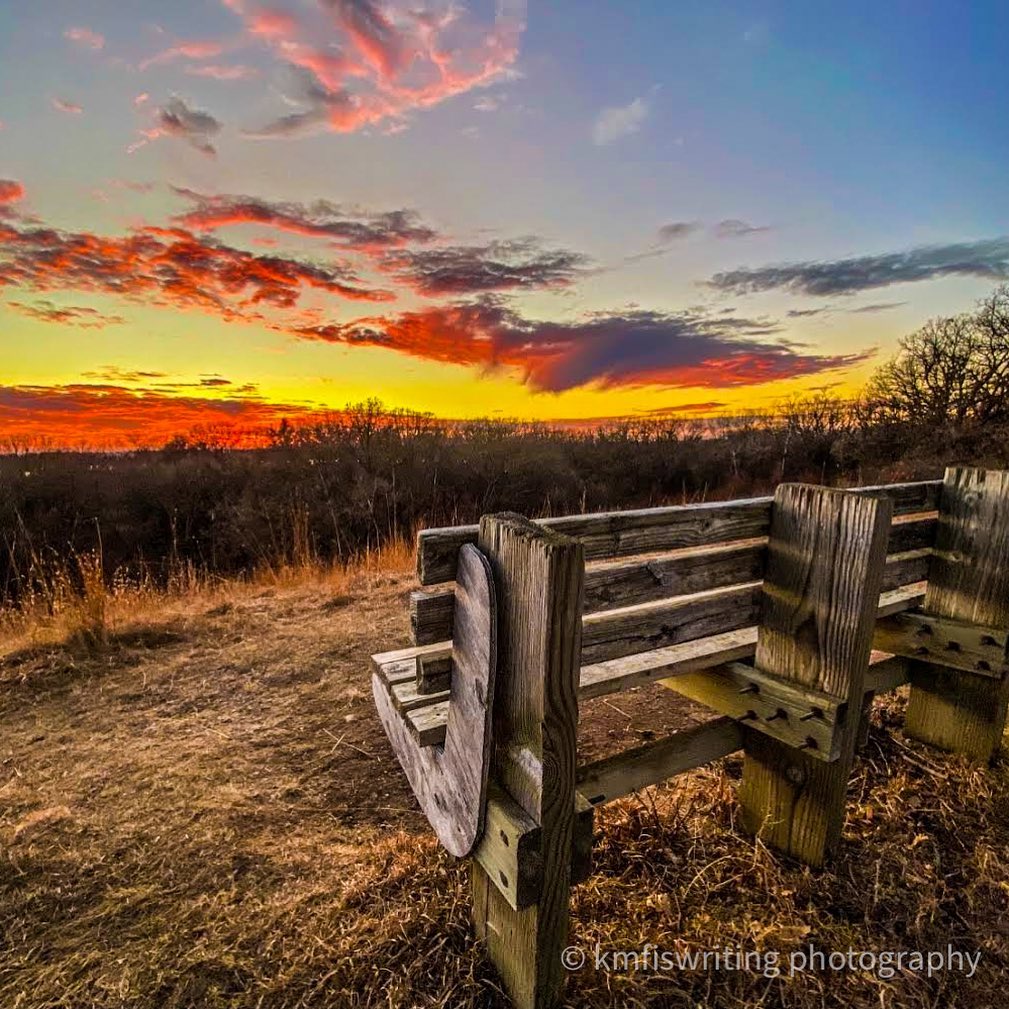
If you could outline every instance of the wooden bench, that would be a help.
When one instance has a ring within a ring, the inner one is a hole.
[[[375,699],[403,732],[396,752],[444,747],[462,675],[453,648],[460,549],[475,543],[493,571],[497,611],[496,683],[491,737],[483,772],[489,778],[473,851],[472,883],[475,925],[517,1006],[554,1005],[563,977],[559,956],[567,935],[568,889],[590,871],[593,807],[741,749],[746,753],[740,799],[745,825],[781,850],[819,866],[837,844],[843,820],[845,786],[872,695],[912,682],[906,731],[921,739],[986,761],[999,744],[1005,719],[1009,614],[1009,474],[953,468],[939,481],[862,488],[844,492],[786,484],[769,498],[554,518],[533,523],[519,516],[485,516],[479,525],[421,531],[418,542],[418,576],[423,588],[410,597],[414,646],[373,656]],[[578,700],[619,692],[653,680],[706,705],[720,718],[617,755],[578,766],[576,747]]]

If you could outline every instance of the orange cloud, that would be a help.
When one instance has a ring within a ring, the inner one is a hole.
[[[706,315],[695,311],[664,313],[637,310],[619,313],[591,313],[568,323],[527,319],[498,299],[488,298],[478,302],[459,303],[388,316],[374,316],[346,324],[312,324],[294,327],[292,333],[301,338],[341,344],[378,346],[427,360],[488,368],[509,367],[521,370],[532,389],[542,392],[558,392],[589,386],[600,388],[654,386],[672,388],[726,388],[755,385],[850,367],[868,358],[874,351],[843,355],[804,353],[777,337],[779,326],[771,320]]]
[[[116,384],[75,384],[51,386],[0,386],[0,440],[42,441],[59,446],[110,449],[162,446],[175,436],[197,429],[214,428],[218,436],[239,447],[260,444],[267,429],[278,425],[281,420],[305,421],[324,416],[326,411],[305,405],[268,403],[252,390],[243,390],[229,396],[175,395],[147,387],[129,388]]]
[[[24,198],[25,194],[25,190],[23,186],[20,182],[14,180],[0,179],[0,206],[18,202]]]
[[[392,299],[390,292],[362,287],[353,271],[344,265],[321,266],[278,255],[257,255],[179,228],[143,227],[121,237],[61,231],[47,227],[5,225],[0,221],[0,286],[19,286],[38,291],[82,290],[112,294],[148,304],[209,312],[229,321],[261,320],[260,306],[293,309],[307,290],[319,290],[347,300],[378,302]]]

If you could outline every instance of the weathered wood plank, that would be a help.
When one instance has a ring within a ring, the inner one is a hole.
[[[495,880],[498,889],[513,910],[521,910],[537,902],[543,886],[542,835],[541,827],[503,790],[492,784],[488,793],[488,806],[485,830],[473,856],[489,876]],[[576,793],[571,858],[571,885],[585,880],[590,875],[594,808],[580,793]]]
[[[477,548],[469,544],[461,550],[456,591],[456,633],[452,655],[452,668],[444,746],[439,748],[419,746],[393,702],[387,683],[379,672],[373,675],[373,693],[379,718],[420,805],[442,845],[456,857],[467,857],[474,849],[483,831],[491,752],[491,725],[497,658],[497,608],[490,564]]]
[[[874,647],[898,655],[945,668],[958,670],[1000,680],[1009,674],[1009,650],[1006,630],[979,626],[967,622],[920,612],[907,612],[888,617],[878,622],[874,633]]]
[[[755,623],[760,603],[760,583],[747,585],[618,610],[586,615],[583,619],[582,663],[592,664],[741,628]]]
[[[845,703],[828,694],[810,689],[780,678],[771,676],[743,663],[735,662],[707,670],[674,677],[662,681],[665,686],[692,700],[745,724],[750,729],[764,733],[791,747],[802,747],[812,757],[825,762],[836,760],[840,754],[840,721],[844,716]]]
[[[585,613],[588,614],[755,581],[762,577],[767,543],[760,541],[726,546],[706,547],[630,562],[602,562],[586,565]],[[893,524],[883,587],[888,589],[925,579],[936,526],[934,517]],[[418,645],[448,640],[452,634],[452,590],[419,590],[411,594],[411,622],[413,638]]]
[[[582,666],[580,676],[580,698],[585,699],[615,693],[644,683],[705,669],[730,661],[752,657],[756,648],[757,628],[753,626],[624,657]]]
[[[775,847],[818,867],[841,837],[847,784],[858,731],[857,711],[863,695],[885,559],[892,504],[886,499],[800,485],[783,485],[776,492],[755,660],[759,670],[832,696],[855,710],[838,742],[838,757],[832,764],[822,762],[763,733],[743,727],[746,757],[740,795],[744,825]]]
[[[450,688],[452,668],[452,657],[418,656],[416,660],[415,681],[416,690],[420,694],[435,694]]]
[[[990,628],[1009,630],[1009,472],[960,467],[947,469],[940,502],[939,524],[923,612]],[[968,672],[953,672],[922,662],[912,662],[910,671],[912,685],[904,729],[909,735],[936,746],[964,754],[977,761],[989,761],[1001,742],[1009,696],[1009,677],[997,681]]]
[[[579,790],[594,805],[600,805],[708,763],[742,748],[742,737],[737,723],[731,718],[723,717],[681,731],[664,738],[585,765],[578,772]]]
[[[539,520],[539,525],[582,540],[587,560],[622,557],[643,553],[660,552],[766,536],[769,525],[772,497],[558,517]],[[453,580],[458,550],[465,542],[476,542],[478,526],[470,525],[421,530],[418,537],[417,567],[420,584],[429,585]],[[893,502],[895,515],[935,510],[940,481],[925,482],[856,488],[858,494],[883,496]]]
[[[685,642],[681,644],[583,666],[580,672],[579,698],[584,699],[616,693],[644,683],[710,668],[732,661],[753,658],[757,639],[756,625]],[[438,745],[444,741],[444,729],[447,707],[443,699],[431,698],[424,704],[406,711],[406,721],[422,745]],[[924,598],[925,586],[919,583],[881,593],[876,613],[881,617],[920,606]],[[392,685],[413,678],[410,648],[391,653],[399,658],[384,668],[386,679]],[[450,655],[450,644],[442,643],[443,654]]]
[[[430,644],[450,639],[453,631],[454,597],[452,589],[412,591],[410,595],[410,613],[411,635],[416,645]]]
[[[543,1009],[556,1003],[565,977],[559,955],[567,941],[575,812],[575,788],[578,709],[577,694],[585,552],[580,543],[515,516],[486,516],[481,522],[479,544],[492,563],[499,601],[500,659],[495,706],[493,778],[540,828],[541,889],[536,904],[515,911],[480,862],[470,864],[475,929],[500,973],[505,988],[518,1009]]]

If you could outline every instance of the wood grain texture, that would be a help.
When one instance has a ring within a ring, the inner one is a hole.
[[[692,641],[583,666],[580,671],[579,698],[586,699],[619,692],[657,679],[665,685],[665,679],[714,667],[730,661],[754,658],[757,638],[756,625]],[[447,701],[444,697],[428,696],[427,700],[410,707],[406,712],[406,721],[421,745],[437,745],[443,742],[447,715]],[[878,616],[883,617],[915,608],[923,602],[926,589],[922,582],[881,593],[877,609]],[[415,680],[410,649],[387,653],[398,657],[378,669],[392,689],[404,682]],[[443,654],[450,655],[450,646],[443,645]],[[908,682],[906,674],[900,682]]]
[[[698,548],[671,554],[619,562],[600,562],[587,565],[584,611],[587,615],[754,582],[762,579],[766,552],[765,540],[740,544]],[[930,550],[937,526],[935,518],[916,518],[892,525],[884,590],[927,578]],[[449,640],[452,634],[453,594],[451,588],[415,591],[411,595],[411,629],[414,641],[419,645]]]
[[[538,525],[583,541],[586,560],[613,558],[735,541],[766,536],[769,527],[772,497],[557,517],[539,520]],[[471,525],[422,530],[418,535],[417,570],[422,586],[453,580],[458,550],[464,543],[477,541],[478,526]],[[886,497],[893,503],[894,515],[933,511],[936,507],[939,480],[854,489],[853,493]]]
[[[864,691],[893,506],[887,499],[800,485],[782,485],[776,492],[755,661],[759,670],[833,696],[854,712],[838,742],[839,758],[827,765],[762,733],[743,728],[746,754],[740,793],[744,825],[774,847],[819,867],[840,838],[846,790],[858,728],[857,715]]]
[[[491,783],[488,794],[487,816],[484,832],[473,855],[513,910],[522,910],[536,903],[543,889],[542,829],[507,793]],[[580,793],[576,793],[571,858],[571,884],[581,882],[590,875],[594,816],[594,808]]]
[[[560,954],[567,939],[575,801],[578,666],[581,647],[581,616],[585,553],[582,544],[513,515],[485,516],[480,527],[479,545],[491,562],[499,601],[499,672],[495,702],[493,778],[539,827],[543,885],[537,904],[516,912],[480,864],[471,865],[474,924],[515,1005],[522,1009],[555,1006],[564,980]]]
[[[991,628],[922,612],[914,611],[891,616],[877,622],[874,637],[874,647],[891,653],[942,667],[975,674],[982,677],[1001,680],[1009,674],[1009,636],[1003,628]]]
[[[957,467],[947,469],[941,496],[937,537],[929,574],[929,582],[923,612],[995,629],[1009,630],[1009,472]],[[965,672],[951,672],[923,662],[914,662],[910,670],[912,687],[904,726],[908,734],[936,746],[964,754],[976,761],[990,760],[1001,742],[1009,696],[1009,677],[997,681]]]
[[[664,738],[585,765],[578,772],[579,791],[594,805],[600,805],[708,763],[727,755],[742,747],[742,733],[733,718],[723,717],[681,731]]]
[[[791,747],[804,747],[811,757],[827,762],[838,759],[845,712],[845,704],[831,695],[800,686],[791,681],[770,676],[740,661],[664,680],[664,685],[686,697],[734,719],[751,729],[768,735]]]
[[[440,747],[420,747],[395,704],[387,684],[379,673],[373,675],[373,694],[381,722],[418,801],[443,846],[452,854],[464,858],[472,852],[483,830],[487,785],[491,759],[491,727],[497,653],[497,613],[494,584],[489,564],[477,548],[468,544],[460,553],[456,594],[456,635],[453,645],[451,679],[444,744]],[[416,682],[397,685],[416,689]]]

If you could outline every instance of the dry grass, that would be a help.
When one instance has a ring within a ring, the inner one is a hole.
[[[106,597],[98,634],[90,638],[56,624],[0,656],[0,1006],[4,1008],[293,1009],[297,1007],[503,1007],[492,972],[469,934],[466,871],[438,850],[373,717],[366,656],[407,636],[408,550],[345,572],[277,571],[240,586],[214,586],[168,598]],[[574,892],[572,939],[591,949],[754,947],[786,951],[810,942],[824,950],[957,948],[984,953],[976,978],[900,976],[888,981],[854,971],[771,979],[752,972],[643,973],[582,970],[571,975],[567,1000],[571,1006],[856,1007],[996,1006],[1004,1004],[1003,979],[1009,967],[1009,779],[1003,769],[978,770],[906,740],[899,734],[902,698],[878,706],[870,747],[853,778],[843,850],[829,872],[815,872],[771,853],[737,830],[734,788],[740,762],[733,758],[601,810],[594,876]]]

